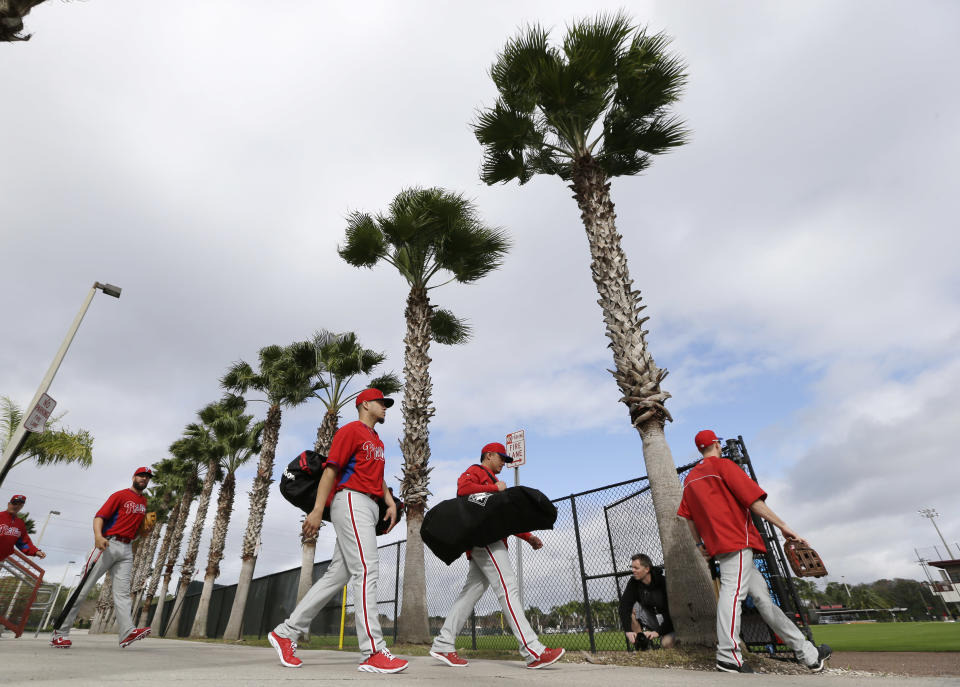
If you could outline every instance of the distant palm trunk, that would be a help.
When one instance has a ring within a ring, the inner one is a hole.
[[[427,465],[430,456],[428,423],[436,411],[431,405],[432,384],[429,369],[429,356],[431,308],[426,289],[414,287],[409,293],[405,315],[407,326],[405,341],[404,377],[405,381],[402,405],[404,431],[401,445],[404,461],[401,491],[406,507],[407,530],[401,611],[398,621],[398,642],[425,644],[431,640],[428,618],[424,564],[424,548],[420,533],[427,498],[429,494]]]
[[[142,542],[138,552],[139,560],[136,566],[131,590],[132,600],[132,617],[136,619],[149,572],[156,552],[163,526],[158,523],[150,533],[146,541]]]
[[[234,473],[227,473],[221,485],[218,499],[216,519],[213,530],[202,592],[190,637],[199,638],[205,638],[207,634],[207,621],[214,583],[220,572],[219,564],[222,559],[231,514],[235,495],[236,479]]]
[[[155,595],[172,538],[173,527],[182,509],[182,501],[178,500],[169,514],[166,530],[160,550],[154,565],[153,571],[137,626],[142,627],[146,625],[149,620],[149,611]]]
[[[105,576],[96,605],[96,610],[91,622],[89,633],[94,634],[106,633],[109,614],[113,606],[112,593],[112,575],[108,572]]]
[[[676,514],[682,495],[682,489],[671,452],[664,435],[664,423],[671,418],[663,403],[671,396],[659,387],[667,372],[658,368],[647,348],[643,326],[648,317],[640,315],[644,309],[640,292],[634,290],[620,236],[616,228],[614,206],[609,193],[609,180],[592,159],[586,156],[575,164],[572,186],[586,231],[591,254],[591,268],[614,360],[613,375],[623,395],[622,401],[628,406],[632,423],[641,435],[644,459],[654,506],[667,574],[668,594],[671,599],[685,599],[686,607],[671,607],[671,615],[679,634],[687,641],[708,645],[715,640],[715,599],[707,567],[690,538],[688,528]]]
[[[204,483],[198,501],[198,507],[187,548],[183,560],[180,580],[173,611],[164,633],[164,637],[176,636],[183,603],[188,588],[193,576],[202,533],[213,488],[217,475],[218,459],[213,459],[208,461]]]
[[[256,552],[261,534],[264,514],[269,494],[281,421],[281,409],[279,405],[271,405],[268,411],[263,436],[263,444],[257,473],[251,489],[249,516],[241,553],[242,567],[230,615],[223,639],[240,640],[242,632],[242,622],[247,598],[256,563]]]
[[[315,562],[315,553],[319,532],[311,536],[304,536],[301,532],[302,553],[301,570],[299,579],[297,601],[299,602],[306,595],[313,583],[312,575]],[[327,455],[339,423],[339,416],[332,408],[325,413],[321,424],[318,428],[314,450],[323,455]]]
[[[172,529],[171,541],[163,571],[163,575],[157,608],[151,624],[151,633],[155,635],[159,634],[162,627],[162,611],[175,564],[178,558],[183,537],[193,498],[193,491],[192,484],[188,483],[183,492],[180,511]]]

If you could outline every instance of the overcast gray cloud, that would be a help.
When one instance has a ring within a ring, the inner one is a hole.
[[[51,571],[86,548],[90,515],[107,493],[126,484],[130,467],[158,460],[199,407],[220,395],[217,380],[231,361],[254,358],[259,347],[306,337],[319,328],[356,331],[365,345],[388,353],[386,368],[401,372],[404,282],[387,267],[358,272],[334,253],[350,210],[380,211],[404,185],[442,185],[473,197],[487,222],[507,228],[515,244],[503,268],[473,286],[448,285],[431,293],[435,301],[470,319],[475,336],[468,346],[432,350],[436,409],[434,499],[450,495],[460,468],[475,457],[477,440],[523,427],[550,448],[549,460],[531,460],[523,479],[556,496],[642,474],[639,442],[618,402],[578,212],[567,188],[555,177],[488,189],[477,181],[481,154],[468,123],[495,95],[486,71],[507,37],[528,20],[560,29],[586,9],[581,3],[331,3],[167,2],[43,3],[28,16],[32,42],[0,45],[0,125],[6,133],[0,171],[0,283],[7,298],[0,348],[0,391],[26,404],[91,282],[108,280],[125,288],[120,301],[97,296],[52,390],[71,425],[90,429],[96,438],[96,465],[88,471],[18,469],[9,483],[31,493],[31,511],[62,510],[61,525],[48,531]],[[649,305],[652,352],[668,369],[676,421],[667,431],[678,463],[692,458],[692,432],[710,423],[723,435],[744,434],[775,509],[812,539],[833,572],[854,579],[917,574],[911,548],[934,543],[933,530],[914,511],[938,506],[944,531],[960,537],[950,436],[960,410],[951,392],[960,381],[957,201],[960,95],[953,87],[960,9],[951,3],[633,3],[624,5],[638,20],[674,36],[673,48],[688,62],[690,81],[678,110],[693,131],[691,144],[657,161],[643,177],[614,180],[613,194],[633,276]],[[267,511],[261,573],[297,565],[296,511],[275,497]],[[278,462],[309,444],[320,413],[309,407],[286,412]],[[222,581],[235,579],[247,496],[240,490]],[[390,474],[399,474],[399,411],[383,426]],[[590,476],[581,467],[584,446],[594,448]],[[604,1],[588,8],[616,10],[624,4]]]

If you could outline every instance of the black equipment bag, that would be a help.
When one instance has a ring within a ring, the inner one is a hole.
[[[553,503],[541,492],[530,487],[518,486],[494,493],[481,493],[458,497],[438,503],[425,514],[421,529],[422,540],[436,556],[449,565],[466,551],[476,546],[483,546],[516,534],[544,529],[552,529],[557,517],[557,510]]]
[[[279,486],[281,493],[288,502],[308,514],[313,510],[316,500],[319,483],[326,461],[326,457],[312,450],[306,450],[288,464],[281,478]],[[379,514],[376,530],[377,535],[384,534],[389,524],[382,519],[386,516],[387,504],[383,498],[378,498],[377,502],[379,509]],[[397,507],[397,523],[402,518],[405,507],[403,502],[394,496]],[[329,502],[324,509],[323,520],[330,522],[330,507]],[[392,496],[393,490],[389,488]]]

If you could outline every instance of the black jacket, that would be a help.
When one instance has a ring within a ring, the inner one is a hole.
[[[657,631],[661,636],[673,632],[672,621],[669,614],[667,596],[666,583],[662,567],[655,566],[651,568],[651,584],[645,585],[631,576],[628,580],[627,585],[621,597],[619,608],[622,628],[626,633],[632,631],[631,624],[631,613],[635,604],[639,604],[652,616],[659,614],[663,617],[663,622],[660,627],[644,627],[644,629]]]

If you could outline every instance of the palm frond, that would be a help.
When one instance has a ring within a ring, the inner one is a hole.
[[[234,391],[240,394],[244,394],[250,389],[260,390],[263,386],[263,379],[258,375],[254,371],[250,364],[242,360],[231,365],[226,373],[220,380],[220,384],[225,390]]]
[[[432,338],[435,342],[445,345],[456,345],[465,343],[470,339],[471,329],[466,320],[459,319],[449,310],[438,308],[432,313],[430,325]]]
[[[379,390],[386,396],[394,395],[400,392],[402,388],[402,382],[398,376],[391,372],[369,380],[367,384],[367,388],[374,388]]]
[[[352,266],[372,268],[386,253],[386,241],[382,232],[372,217],[364,213],[354,212],[348,216],[345,240],[344,244],[338,247],[338,255]]]

